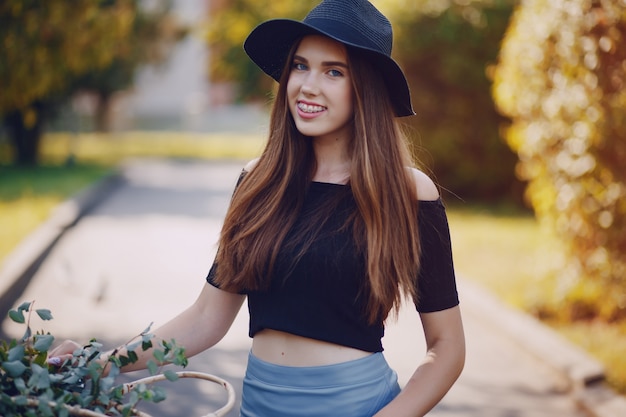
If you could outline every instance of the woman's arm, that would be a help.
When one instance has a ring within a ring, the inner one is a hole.
[[[446,310],[432,313],[421,313],[420,317],[423,325],[427,348],[426,356],[412,376],[400,394],[390,403],[376,414],[375,417],[414,417],[423,416],[435,406],[448,391],[459,376],[463,368],[465,359],[465,340],[459,306],[457,306]]]
[[[174,339],[178,345],[184,347],[187,356],[191,357],[209,348],[221,340],[232,324],[243,303],[245,296],[224,291],[216,288],[210,284],[206,284],[197,299],[192,305],[177,316],[152,332],[156,336],[152,343],[157,347],[161,340],[170,341]],[[51,363],[63,361],[72,357],[72,353],[79,345],[71,341],[66,341],[50,352],[49,357],[56,357],[60,359],[48,359]],[[151,350],[143,351],[137,348],[138,361],[123,368],[123,372],[133,371],[146,368],[147,361],[153,359]],[[111,351],[102,355],[101,361],[104,366]],[[125,349],[120,349],[119,354],[126,355]]]

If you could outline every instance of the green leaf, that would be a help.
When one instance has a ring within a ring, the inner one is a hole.
[[[10,349],[8,352],[7,360],[9,361],[13,361],[20,360],[24,357],[25,353],[25,349],[23,345],[17,345]]]
[[[159,350],[155,350],[153,353],[153,355],[157,361],[157,362],[161,363],[165,363],[166,362],[165,358],[165,354],[163,351]]]
[[[88,362],[90,362],[99,357],[101,353],[100,350],[96,350],[92,352],[87,359]]]
[[[103,344],[99,342],[98,342],[94,339],[93,338],[90,342],[89,346],[99,350],[103,347]]]
[[[148,360],[146,364],[147,368],[149,371],[151,375],[155,375],[158,371],[158,365],[152,360]]]
[[[102,392],[99,393],[98,400],[99,402],[103,404],[107,404],[110,402],[110,398],[107,392],[100,391]]]
[[[131,405],[127,405],[123,408],[122,415],[123,417],[127,417],[131,416],[132,408],[132,406]]]
[[[41,366],[47,366],[47,359],[48,355],[46,350],[45,352],[41,352],[38,354],[36,356],[33,361],[35,363]]]
[[[108,374],[110,377],[115,378],[120,374],[120,370],[118,366],[117,365],[113,363],[109,363],[108,370],[109,368],[109,372]]]
[[[110,375],[106,377],[100,379],[101,390],[108,391],[110,391],[112,387],[113,387],[115,383],[115,378]]]
[[[23,395],[21,395],[13,397],[13,401],[16,405],[21,406],[26,406],[28,399],[27,397]]]
[[[142,342],[138,341],[140,342],[137,342],[130,344],[126,346],[126,350],[129,352],[134,352],[136,349]]]
[[[37,389],[45,389],[50,388],[50,380],[47,371],[45,372],[39,373],[38,379],[36,385],[35,385]]]
[[[115,355],[116,356],[112,355],[111,357],[110,355],[108,361],[114,363],[118,368],[122,366],[121,362],[119,357]]]
[[[147,335],[151,328],[154,323],[155,322],[151,322],[148,327],[144,329],[141,333],[143,335]]]
[[[51,335],[39,335],[35,337],[35,342],[33,346],[35,349],[41,352],[47,352],[50,347],[54,341],[54,337]]]
[[[131,363],[134,363],[138,361],[138,355],[133,351],[129,351],[128,353],[128,357]]]
[[[15,322],[21,324],[25,323],[25,318],[23,314],[22,310],[10,310],[8,314],[10,319]]]
[[[120,357],[119,355],[120,367],[122,367],[126,366],[131,363],[130,358],[129,360],[128,356],[121,355]]]
[[[70,385],[76,384],[79,380],[80,378],[79,376],[75,374],[72,374],[70,375],[64,379],[63,378],[63,383]]]
[[[179,378],[179,377],[174,371],[170,370],[165,370],[163,373],[164,375],[169,381],[174,382],[178,380]]]
[[[27,388],[24,380],[20,378],[15,378],[13,381],[15,388],[22,393],[26,393],[27,392]]]
[[[188,365],[188,360],[185,354],[185,349],[181,347],[180,347],[175,350],[174,364],[181,366],[184,368]]]
[[[139,384],[136,388],[129,393],[129,399],[128,401],[130,406],[133,407],[136,405],[139,400],[139,395],[137,391],[138,390],[140,390],[143,385],[144,384]]]
[[[15,378],[21,376],[25,372],[27,368],[21,361],[16,360],[12,361],[3,362],[1,366],[11,377]]]
[[[156,386],[153,390],[153,396],[152,401],[156,403],[160,402],[166,399],[166,391],[160,387]]]
[[[36,312],[41,319],[44,320],[52,320],[53,318],[50,310],[46,309],[37,309]]]
[[[24,302],[18,307],[18,311],[29,311],[30,305],[31,307],[32,302]]]
[[[22,338],[23,341],[25,341],[31,337],[32,333],[32,332],[30,327],[27,327],[25,332]]]
[[[148,339],[147,341],[145,340],[142,341],[142,351],[145,351],[153,347],[153,345],[152,341]]]
[[[49,405],[44,401],[40,401],[38,407],[38,415],[42,417],[54,417],[54,415]]]

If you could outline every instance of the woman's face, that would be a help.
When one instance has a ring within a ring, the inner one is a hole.
[[[352,83],[348,66],[347,52],[345,46],[340,43],[323,36],[311,35],[302,39],[294,55],[287,84],[287,92],[289,107],[297,128],[303,135],[313,137],[317,139],[343,140],[347,141],[351,132],[350,123],[352,119],[354,107]]]

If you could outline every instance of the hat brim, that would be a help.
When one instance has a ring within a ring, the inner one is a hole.
[[[288,19],[274,19],[262,23],[253,30],[244,42],[244,49],[252,61],[267,74],[275,80],[279,81],[291,48],[295,41],[307,35],[321,35],[326,36],[350,47],[355,48],[372,55],[372,62],[378,67],[382,74],[388,89],[390,98],[394,107],[395,113],[398,117],[415,115],[411,105],[410,92],[407,80],[398,64],[388,56],[369,48],[338,38],[332,34],[299,21]]]

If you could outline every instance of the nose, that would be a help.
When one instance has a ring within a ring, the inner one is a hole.
[[[310,72],[303,81],[301,88],[301,92],[306,95],[310,96],[319,95],[320,91],[317,78],[314,72]]]

